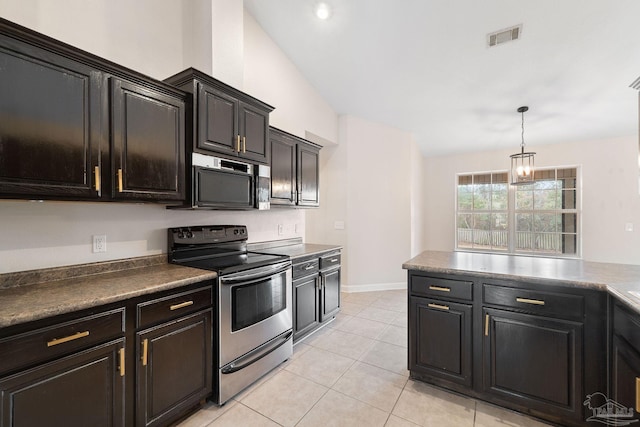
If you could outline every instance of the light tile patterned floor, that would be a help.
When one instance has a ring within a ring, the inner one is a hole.
[[[467,426],[471,427],[516,426],[541,427],[546,425],[540,421],[469,398],[450,393],[410,379],[407,369],[407,295],[405,290],[342,294],[342,309],[335,321],[295,346],[294,356],[222,407],[209,403],[181,423],[179,427],[319,426],[367,426],[409,427],[422,426]]]

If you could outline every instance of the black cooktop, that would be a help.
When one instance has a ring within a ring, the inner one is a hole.
[[[256,253],[246,251],[246,244],[248,237],[246,226],[230,225],[215,225],[211,226],[194,226],[170,228],[168,239],[169,262],[192,267],[215,271],[220,275],[227,274],[278,263],[289,260],[287,256]]]

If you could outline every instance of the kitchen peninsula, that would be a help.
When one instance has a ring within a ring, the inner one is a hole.
[[[402,265],[408,272],[409,304],[409,367],[412,377],[564,425],[582,425],[597,409],[590,402],[590,395],[602,393],[627,408],[637,417],[640,347],[640,266],[597,263],[573,259],[556,259],[490,254],[425,251]]]

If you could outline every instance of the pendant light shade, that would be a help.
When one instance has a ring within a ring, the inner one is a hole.
[[[524,112],[528,111],[528,106],[523,106],[516,109],[522,115],[522,122],[521,126],[522,130],[521,137],[521,151],[510,156],[511,161],[510,176],[510,183],[513,185],[519,185],[533,183],[534,181],[534,157],[536,153],[532,152],[525,152],[524,133]]]

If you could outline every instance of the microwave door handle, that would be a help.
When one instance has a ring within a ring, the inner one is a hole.
[[[273,340],[237,359],[220,369],[222,374],[230,374],[241,370],[247,367],[261,359],[279,348],[287,342],[291,337],[294,331],[290,330],[283,334],[273,339]]]
[[[227,275],[220,276],[220,280],[221,284],[229,284],[243,282],[255,281],[263,278],[267,278],[282,273],[291,267],[290,260],[285,262],[250,270],[252,272],[244,273],[234,273]]]

